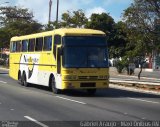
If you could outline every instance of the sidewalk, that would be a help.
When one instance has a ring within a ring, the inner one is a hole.
[[[160,79],[160,71],[151,71],[148,69],[143,69],[141,74],[141,78],[151,78]],[[138,78],[138,74],[140,71],[140,69],[138,68],[135,69],[134,75],[130,75],[132,76],[128,75],[126,74],[128,73],[124,72],[121,74],[118,73],[115,67],[111,67],[109,68],[110,76],[122,75],[129,76],[131,76],[129,77],[134,76]]]
[[[9,71],[9,68],[5,67],[1,65],[0,66],[0,70],[4,70]]]
[[[124,86],[131,87],[143,88],[150,89],[158,90],[159,92],[160,86],[160,71],[157,71],[149,72],[145,70],[144,69],[141,74],[141,78],[139,81],[138,76],[138,74],[140,70],[139,69],[135,69],[135,74],[133,75],[127,75],[125,72],[121,74],[117,73],[117,72],[116,68],[112,67],[110,69],[110,82],[111,84]]]

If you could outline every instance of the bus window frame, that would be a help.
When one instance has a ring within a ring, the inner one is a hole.
[[[11,42],[11,51],[12,53],[16,53],[16,50],[17,46],[16,41],[12,41],[14,42]],[[14,43],[15,45],[15,51],[14,48]]]
[[[53,41],[53,36],[51,35],[47,35],[49,36],[44,36],[43,39],[43,47],[42,51],[47,52],[48,52],[52,51]],[[46,37],[51,37],[52,41],[51,39],[51,47],[50,48],[52,49],[48,50],[44,49],[45,43],[45,38],[48,38]]]
[[[43,50],[44,39],[43,35],[42,37],[39,37],[35,38],[35,47],[34,51],[37,52],[42,52]],[[42,43],[41,50],[37,50],[36,47],[37,49],[37,43],[38,41],[37,40],[39,39],[42,38]]]
[[[17,53],[22,52],[22,41],[20,40],[18,41],[16,41],[16,51]],[[17,48],[19,42],[20,46],[20,48],[21,49],[17,50],[18,46]]]
[[[23,42],[26,41],[29,43],[29,39],[26,39],[21,41],[22,45],[22,49],[21,52],[28,52],[28,43],[27,46],[27,51],[23,51]]]
[[[31,38],[29,39],[28,48],[28,52],[35,52],[36,39],[35,38]],[[29,51],[29,46],[31,45],[29,45],[31,40],[34,40],[34,46],[33,51]]]

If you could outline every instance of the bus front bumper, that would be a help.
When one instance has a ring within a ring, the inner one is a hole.
[[[101,81],[62,81],[62,89],[97,89],[108,88],[109,86],[109,81],[103,80]]]

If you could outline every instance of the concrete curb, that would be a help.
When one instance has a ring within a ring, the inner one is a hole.
[[[144,82],[140,82],[126,81],[118,81],[110,80],[110,84],[114,84],[113,85],[118,87],[118,86],[130,88],[136,89],[134,88],[138,89],[142,89],[143,91],[147,90],[152,91],[157,91],[155,92],[160,93],[160,83],[154,83]]]
[[[0,67],[0,70],[4,70],[9,71],[9,68],[6,68]]]
[[[145,85],[149,85],[156,86],[160,86],[160,83],[150,82],[146,82],[132,81],[127,81],[117,80],[119,81],[115,80],[110,80],[111,83],[126,83],[136,85],[134,84]]]

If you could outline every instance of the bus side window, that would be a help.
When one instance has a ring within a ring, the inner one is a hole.
[[[48,37],[44,37],[44,45],[43,50],[46,51],[51,51],[52,47],[52,36],[46,36]]]
[[[61,44],[61,36],[59,35],[55,35],[54,38],[54,43],[55,45],[60,44]]]
[[[22,52],[27,52],[28,50],[28,40],[22,40]]]
[[[17,41],[16,44],[16,52],[21,52],[21,41]]]
[[[56,46],[59,44],[61,44],[61,36],[59,35],[55,35],[54,38],[54,47],[53,52],[56,60]]]
[[[43,43],[43,38],[42,37],[40,38],[36,38],[36,42],[35,51],[42,51]]]
[[[28,50],[30,52],[34,52],[35,44],[35,39],[29,39]]]
[[[12,42],[12,52],[16,52],[16,42]]]

